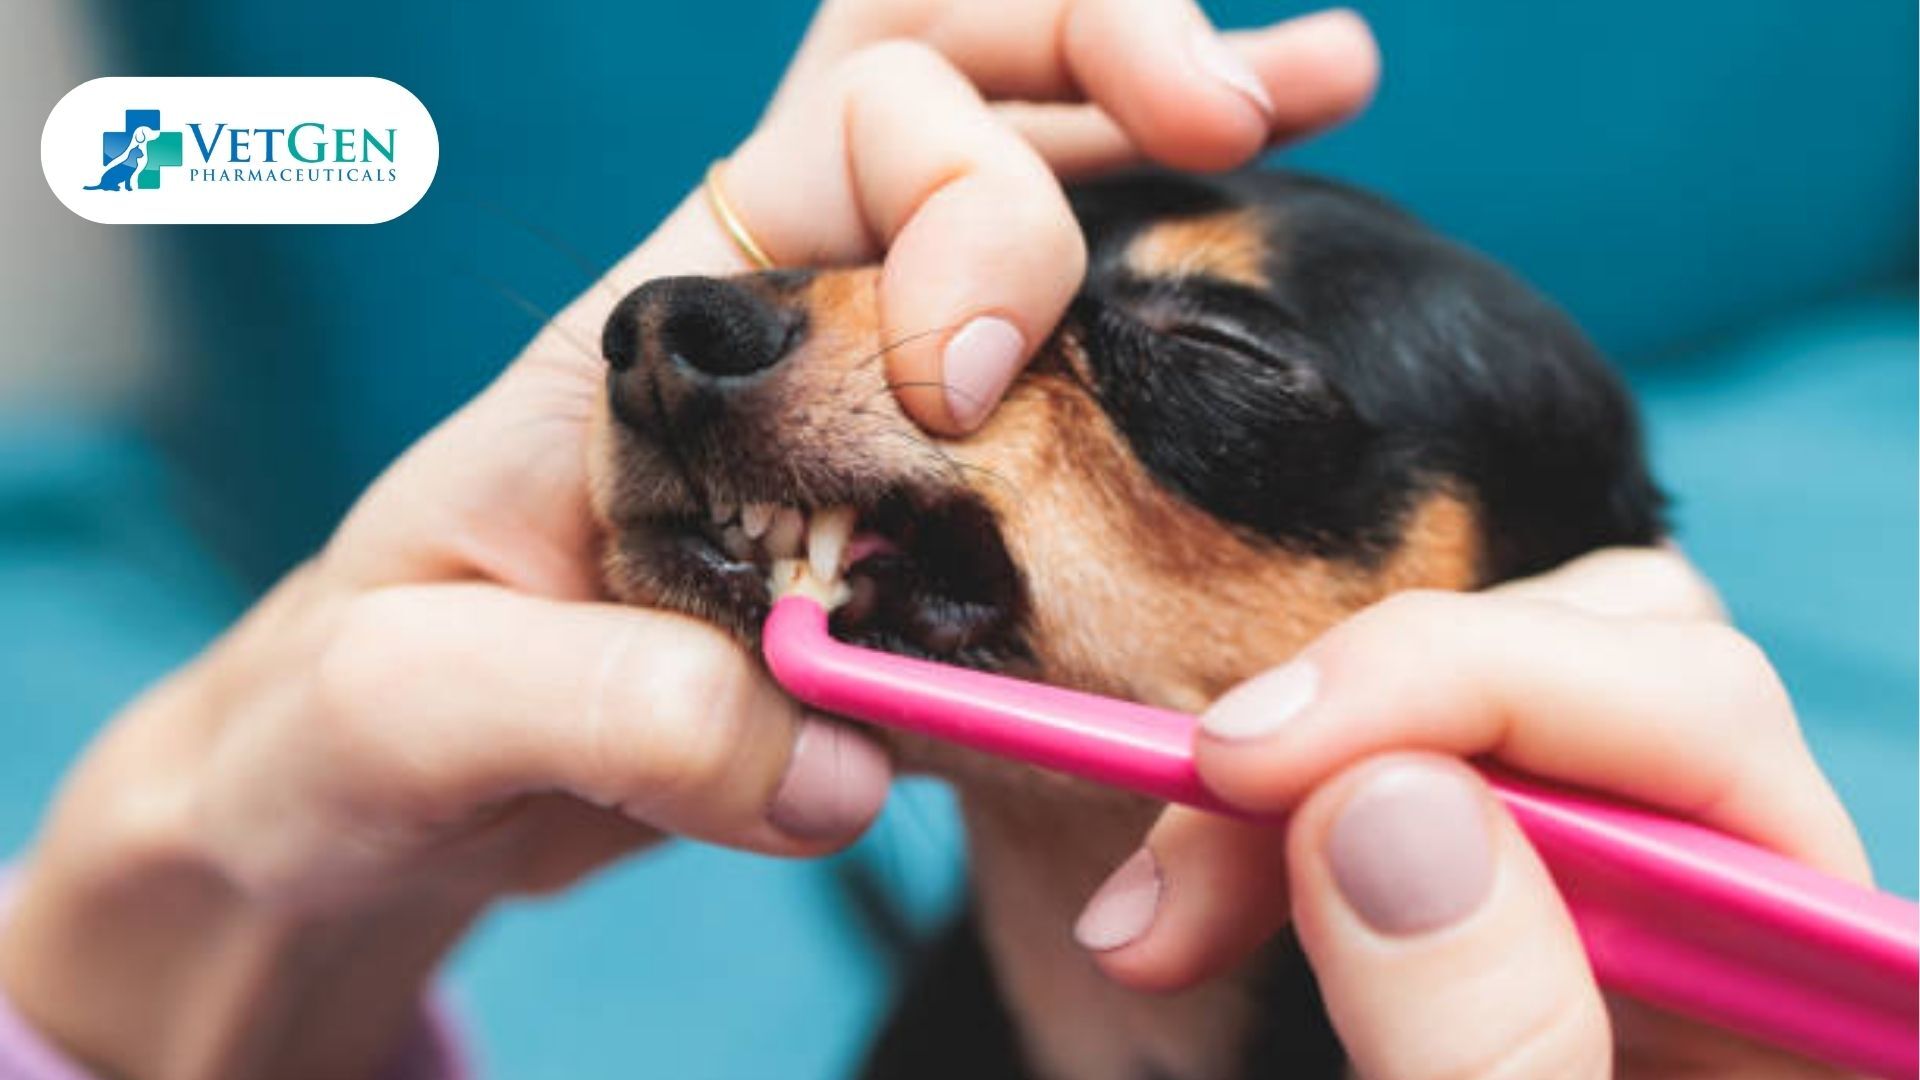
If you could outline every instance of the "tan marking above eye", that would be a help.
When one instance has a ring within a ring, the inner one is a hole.
[[[1269,251],[1269,218],[1252,208],[1174,219],[1149,226],[1129,242],[1123,259],[1129,268],[1141,277],[1173,279],[1206,276],[1258,288],[1269,284],[1265,266]]]

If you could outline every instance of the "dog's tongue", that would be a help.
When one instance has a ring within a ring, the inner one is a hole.
[[[894,553],[900,550],[894,542],[882,535],[869,531],[862,531],[853,536],[846,549],[844,558],[846,566],[851,566],[873,555]]]

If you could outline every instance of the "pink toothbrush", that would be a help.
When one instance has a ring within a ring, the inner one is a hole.
[[[1905,1080],[1920,1077],[1920,907],[1902,898],[1842,881],[1716,832],[1651,812],[1491,771],[1488,779],[1553,873],[1578,926],[1596,975],[1610,990],[1842,1067]],[[845,645],[829,636],[825,606],[797,591],[778,599],[764,627],[763,650],[775,679],[803,703],[851,718],[916,733],[1158,798],[1237,816],[1200,785],[1191,759],[1196,718],[1189,715]]]

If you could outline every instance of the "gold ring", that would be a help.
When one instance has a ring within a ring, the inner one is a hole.
[[[776,264],[753,238],[740,218],[723,194],[719,175],[726,159],[718,159],[708,166],[702,185],[710,209],[741,253],[760,270],[773,270]]]

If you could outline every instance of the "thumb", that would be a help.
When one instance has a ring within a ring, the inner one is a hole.
[[[348,702],[343,712],[366,717],[375,731],[353,730],[386,761],[402,763],[401,781],[431,786],[403,805],[431,804],[418,795],[439,793],[456,808],[531,792],[562,791],[671,833],[775,853],[812,853],[848,842],[879,812],[891,772],[881,749],[846,726],[805,712],[781,692],[736,642],[694,619],[657,611],[531,598],[484,584],[392,587],[360,597],[321,667]]]
[[[1397,754],[1358,766],[1319,789],[1303,804],[1289,827],[1289,876],[1296,932],[1320,982],[1329,1015],[1359,1074],[1374,1080],[1431,1080],[1442,1077],[1610,1077],[1611,1036],[1604,1006],[1565,908],[1544,869],[1518,829],[1471,770],[1447,758]]]
[[[348,860],[342,871],[404,855],[423,836],[445,835],[529,796],[560,793],[664,832],[773,854],[815,855],[852,841],[878,813],[887,795],[891,767],[882,748],[847,725],[806,713],[780,692],[739,646],[711,627],[677,615],[610,605],[550,601],[480,583],[382,588],[347,601],[305,678],[294,683],[304,707],[287,710],[274,733],[237,739],[221,755],[207,802],[222,809],[208,825],[249,877],[268,882],[334,858]]]

